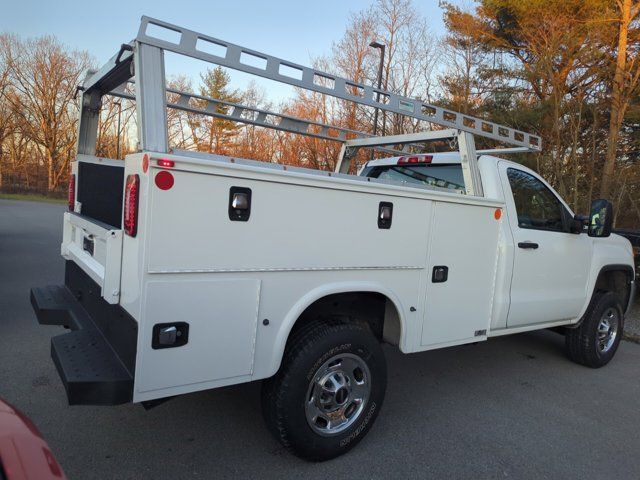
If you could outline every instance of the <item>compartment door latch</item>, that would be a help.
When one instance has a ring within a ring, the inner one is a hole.
[[[188,343],[189,324],[185,322],[176,322],[172,323],[163,323],[154,325],[153,329],[152,344],[152,349],[157,349],[172,348],[182,346]]]

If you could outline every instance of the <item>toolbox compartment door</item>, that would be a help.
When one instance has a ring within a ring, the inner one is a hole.
[[[165,390],[164,396],[211,388],[220,380],[252,375],[261,280],[249,278],[187,278],[183,279],[153,280],[148,282],[143,321],[144,329],[141,333],[138,347],[139,361],[137,366],[135,390],[139,393]],[[154,348],[154,325],[170,323],[188,323],[188,342],[172,348]],[[143,397],[137,396],[143,399],[151,398],[157,395]]]

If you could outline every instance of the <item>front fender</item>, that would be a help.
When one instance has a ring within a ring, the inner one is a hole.
[[[581,319],[586,311],[593,296],[598,279],[604,272],[617,270],[628,272],[632,281],[634,274],[634,263],[633,254],[630,242],[626,239],[612,233],[611,237],[594,239],[593,257],[587,287],[586,301],[581,310],[579,316],[574,320],[577,322]],[[633,290],[633,283],[631,287]]]

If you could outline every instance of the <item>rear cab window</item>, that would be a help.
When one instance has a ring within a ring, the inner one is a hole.
[[[409,185],[424,186],[433,186],[452,190],[458,193],[465,193],[462,169],[460,164],[435,164],[422,164],[386,165],[366,167],[361,174],[363,176],[402,183]]]

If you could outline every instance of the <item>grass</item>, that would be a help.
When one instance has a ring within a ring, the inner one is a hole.
[[[0,193],[0,199],[11,200],[30,201],[50,203],[61,204],[66,204],[68,199],[64,198],[48,197],[48,196],[36,194],[20,194]]]

